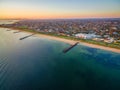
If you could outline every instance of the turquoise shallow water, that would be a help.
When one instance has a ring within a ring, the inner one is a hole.
[[[71,50],[67,53],[66,54],[62,53],[62,50],[67,47],[69,47],[69,44],[64,43],[47,39],[41,37],[41,38],[33,36],[24,40],[20,41],[19,38],[23,37],[26,35],[30,35],[26,33],[12,33],[15,32],[14,30],[10,31],[6,31],[7,29],[0,28],[0,90],[120,90],[120,54],[115,53],[97,49],[92,48],[80,45],[78,45]]]

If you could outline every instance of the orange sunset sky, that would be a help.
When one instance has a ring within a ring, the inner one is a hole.
[[[23,19],[23,18],[32,19],[39,19],[62,18],[119,18],[120,16],[120,0],[0,0],[0,11],[1,11],[0,15],[0,19],[18,18]]]

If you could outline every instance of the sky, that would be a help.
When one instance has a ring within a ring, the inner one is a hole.
[[[0,0],[0,19],[14,18],[27,19],[45,19],[67,18],[120,18],[120,0]]]

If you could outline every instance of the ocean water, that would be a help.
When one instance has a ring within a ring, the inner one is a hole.
[[[19,21],[20,20],[0,20],[0,25],[3,24],[12,24]]]
[[[30,34],[26,33],[22,33],[24,32],[17,33],[13,33],[15,32],[14,30],[8,31],[4,28],[0,28],[0,90],[120,90],[120,54],[93,48],[88,47],[80,45],[80,44],[75,47],[67,53],[66,54],[62,53],[62,50],[70,46],[69,45],[69,44],[40,37],[33,36],[23,40],[19,40],[19,37],[20,38]]]

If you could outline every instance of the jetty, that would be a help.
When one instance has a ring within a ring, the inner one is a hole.
[[[32,34],[27,36],[26,36],[19,39],[20,40],[22,40],[32,36],[36,34]]]
[[[20,33],[22,31],[15,31],[17,32],[12,32],[15,33]]]
[[[10,30],[5,30],[8,31],[12,31]]]
[[[63,53],[67,53],[69,51],[79,43],[80,42],[77,42],[73,45],[72,45],[69,47],[63,50]]]

